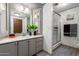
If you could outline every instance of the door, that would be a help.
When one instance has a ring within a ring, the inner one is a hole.
[[[36,53],[37,53],[42,50],[43,50],[43,38],[37,38],[36,41]]]
[[[37,39],[30,39],[29,42],[29,56],[31,56],[35,54],[36,52],[36,47],[35,40]]]
[[[0,56],[17,56],[17,44],[15,43],[8,43],[10,44],[6,44],[0,45]]]
[[[28,40],[23,40],[25,41],[19,41],[18,44],[18,55],[21,56],[28,56]]]
[[[53,16],[53,45],[58,43],[59,41],[60,43],[61,35],[61,28],[60,24],[61,26],[60,21],[60,17],[61,15],[54,11]]]
[[[22,19],[20,19],[14,18],[14,33],[21,33],[22,31]]]

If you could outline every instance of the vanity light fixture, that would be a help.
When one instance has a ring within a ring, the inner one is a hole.
[[[24,14],[25,13],[29,14],[30,13],[30,9],[29,8],[25,8],[24,10]]]
[[[34,16],[35,20],[37,18],[37,14],[35,14]]]
[[[20,4],[16,4],[15,7],[15,8],[17,12],[21,12],[27,14],[31,13],[30,12],[30,9]]]
[[[5,4],[4,3],[0,3],[0,11],[4,11],[5,9]]]
[[[15,16],[19,16],[19,14],[14,14]]]
[[[20,12],[22,12],[24,9],[25,8],[21,5],[16,5],[16,10]]]

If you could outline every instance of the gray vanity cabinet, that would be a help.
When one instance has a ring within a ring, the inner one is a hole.
[[[18,55],[21,56],[28,56],[28,40],[23,40],[25,41],[19,41],[18,44]]]
[[[30,39],[29,42],[29,56],[31,56],[35,54],[36,52],[36,43],[35,45],[36,41],[35,40],[37,39]]]
[[[4,44],[0,45],[0,56],[17,56],[17,42],[13,43]]]
[[[43,49],[43,38],[41,37],[39,38],[33,38],[19,41],[15,42],[8,43],[6,44],[0,44],[0,56],[31,56],[35,54],[36,54]]]
[[[36,53],[37,53],[43,49],[43,38],[37,38],[36,41]]]
[[[42,50],[43,50],[43,38],[36,38],[34,39],[30,39],[29,42],[29,54],[30,56],[35,54]]]

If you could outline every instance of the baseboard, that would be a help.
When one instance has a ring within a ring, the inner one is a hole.
[[[52,46],[52,50],[54,50],[59,46],[61,45],[61,42],[58,42],[58,43]]]
[[[56,43],[58,44],[53,45],[52,50],[52,51],[57,48],[57,47],[61,45],[61,42]],[[51,55],[47,50],[46,52],[43,48],[43,52],[44,51],[50,55],[51,57],[52,53]]]
[[[79,48],[71,46],[72,45],[69,45],[62,43],[62,45],[70,47],[75,49],[79,49]]]
[[[53,55],[48,52],[44,50],[42,51],[46,52],[49,56]]]

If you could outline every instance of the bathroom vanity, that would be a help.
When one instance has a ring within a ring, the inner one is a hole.
[[[8,38],[4,38],[0,40],[0,56],[30,56],[35,55],[43,49],[43,35],[38,35],[34,36],[20,36],[12,38],[6,37]]]
[[[17,3],[4,3],[0,4],[1,5],[5,7],[4,9],[6,10],[2,10],[0,9],[1,10],[0,17],[1,21],[0,19],[0,56],[31,56],[36,54],[43,49],[43,42],[42,27],[42,3],[39,8],[39,6],[32,8],[27,8],[27,5],[24,5],[22,2],[21,4],[19,3],[15,4]],[[38,30],[38,34],[36,35],[29,36],[28,33],[29,35],[29,32],[27,28],[27,25],[32,24],[35,23],[38,27],[39,28],[35,30]],[[1,38],[5,36],[6,36],[8,35],[11,37]],[[23,9],[22,11],[19,7],[22,7]],[[26,14],[26,9],[28,9],[27,13]],[[27,36],[23,36],[23,35],[27,35]],[[17,37],[12,37],[15,36]]]

